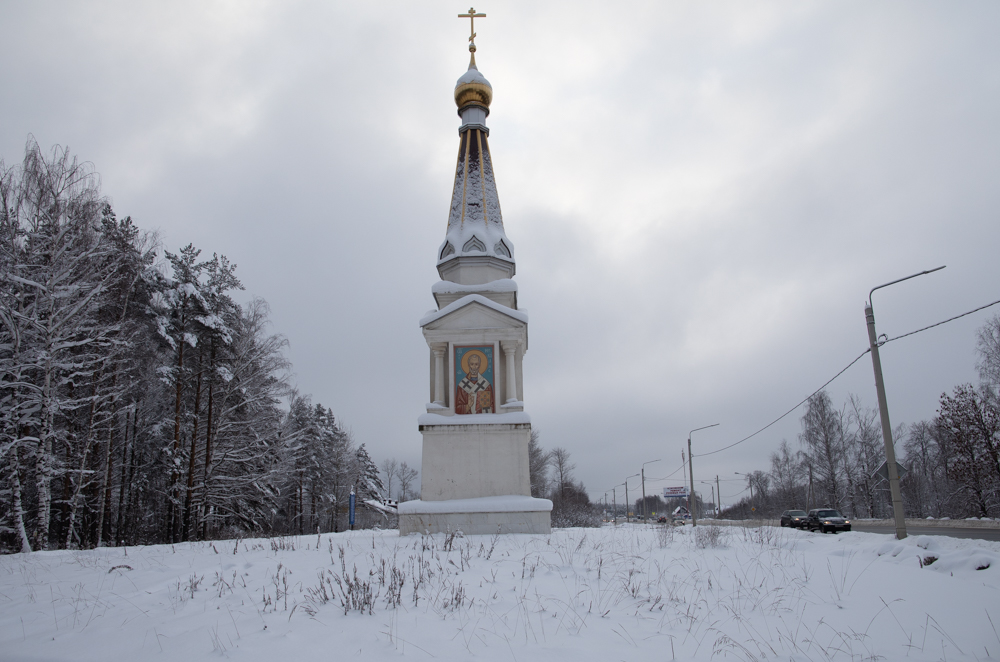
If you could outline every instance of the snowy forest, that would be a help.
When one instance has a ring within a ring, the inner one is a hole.
[[[172,252],[128,217],[118,218],[101,189],[94,169],[58,146],[48,156],[31,140],[20,165],[0,165],[0,552],[340,531],[347,528],[349,492],[357,491],[357,527],[395,526],[389,499],[418,497],[418,471],[391,458],[379,465],[328,408],[293,388],[284,337],[271,331],[267,302],[256,297],[238,304],[235,294],[243,289],[234,265],[222,254],[207,256],[191,244]],[[908,517],[999,517],[1000,506],[1000,317],[993,317],[978,330],[979,385],[964,384],[941,396],[935,418],[893,430],[900,463],[907,470],[900,483]],[[808,401],[796,445],[784,440],[770,458],[770,470],[750,472],[744,497],[721,514],[730,517],[774,517],[785,509],[832,506],[852,517],[889,517],[888,486],[875,473],[885,458],[878,412],[853,395],[839,407],[822,390]],[[532,495],[553,500],[552,526],[599,526],[601,514],[573,473],[575,467],[566,449],[543,450],[534,431],[529,448]],[[651,495],[650,512],[667,507]]]
[[[342,531],[348,527],[350,490],[356,490],[356,528],[397,525],[390,499],[419,498],[418,471],[391,457],[378,465],[364,444],[357,444],[330,409],[297,392],[288,379],[292,368],[283,353],[287,340],[271,331],[267,303],[258,297],[239,305],[232,296],[243,288],[234,265],[219,253],[208,257],[191,244],[172,252],[162,247],[157,236],[138,227],[129,217],[119,219],[101,190],[95,169],[57,146],[49,157],[31,140],[21,165],[0,165],[0,552],[160,543],[224,538]],[[533,492],[555,500],[554,521],[569,525],[600,525],[583,485],[574,481],[567,450],[544,451],[533,433],[531,459]]]
[[[233,264],[217,253],[208,258],[191,244],[171,253],[128,217],[118,218],[100,189],[96,172],[59,147],[48,156],[31,140],[21,165],[9,167],[0,162],[0,495],[0,549],[7,551],[180,541],[270,533],[336,531],[346,528],[348,495],[356,485],[361,527],[385,518],[377,508],[384,492],[377,467],[364,445],[357,445],[328,408],[295,391],[288,381],[290,366],[283,354],[286,339],[270,331],[267,303],[257,297],[240,306],[232,295],[243,288]]]
[[[905,470],[900,482],[906,517],[921,518],[1000,517],[1000,325],[1000,315],[988,320],[977,332],[977,367],[981,383],[956,386],[950,394],[942,393],[934,419],[895,427],[892,433],[898,462]],[[887,482],[875,473],[886,459],[878,409],[866,406],[852,394],[839,409],[824,390],[810,398],[801,421],[798,449],[783,439],[778,450],[770,455],[770,471],[755,471],[747,475],[746,496],[721,514],[726,518],[775,517],[786,510],[832,506],[853,518],[891,518],[892,512]]]

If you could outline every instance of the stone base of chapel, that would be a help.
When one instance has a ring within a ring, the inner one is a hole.
[[[528,451],[531,428],[528,414],[517,413],[450,416],[427,414],[420,417],[419,428],[423,436],[421,488],[421,499],[398,504],[400,535],[460,532],[467,535],[505,533],[550,534],[551,500],[531,498]]]
[[[412,501],[400,504],[399,529],[401,536],[414,534],[459,533],[466,535],[483,535],[519,533],[532,534],[551,534],[550,511],[553,505],[550,500],[516,496],[430,502]],[[523,508],[523,510],[505,510],[509,508]]]
[[[531,430],[530,421],[526,414],[446,416],[427,414],[420,417],[419,428],[423,438],[420,495],[424,502],[520,495],[531,498],[528,447]]]

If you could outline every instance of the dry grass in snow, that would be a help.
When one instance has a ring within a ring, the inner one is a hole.
[[[971,660],[1000,659],[1000,549],[1000,543],[919,536],[898,542],[888,536],[860,533],[825,535],[773,528],[632,526],[557,530],[550,536],[399,536],[394,530],[308,536],[0,556],[0,660],[228,659],[258,661],[287,659],[598,660]]]

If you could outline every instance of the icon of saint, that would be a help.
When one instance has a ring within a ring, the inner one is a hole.
[[[462,358],[462,367],[466,373],[457,386],[455,403],[456,407],[456,414],[477,414],[494,412],[494,392],[492,384],[482,375],[481,371],[486,356],[481,350],[469,350]]]

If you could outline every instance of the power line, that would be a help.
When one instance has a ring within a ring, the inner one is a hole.
[[[696,457],[703,457],[727,450],[752,438],[769,428],[786,417],[844,373],[866,354],[870,352],[870,348],[863,352],[835,375],[812,393],[783,414],[757,431],[732,444],[716,450],[694,455]],[[880,345],[907,337],[936,327],[985,309],[1000,303],[1000,299],[961,314],[939,322],[896,337],[884,340]]]
[[[783,414],[755,432],[734,443],[719,449],[712,451],[695,455],[695,457],[703,457],[727,450],[752,438],[769,428],[786,417],[797,409],[811,398],[822,390],[851,367],[866,354],[871,350],[867,349],[857,357],[830,379],[812,393]]]
[[[650,482],[654,482],[663,481],[670,479],[673,475],[682,470],[687,465],[684,463],[669,474],[663,477],[657,478],[647,478],[646,480]],[[682,481],[683,479],[677,479]]]
[[[893,341],[910,336],[961,318],[1000,303],[1000,299],[993,302],[945,320],[928,326],[884,341],[880,345],[880,346]]]
[[[669,477],[655,478],[647,478],[647,483],[668,481],[677,483],[679,482],[686,486],[688,481],[687,477],[683,478],[671,479]],[[715,476],[701,477],[695,476],[695,482],[715,482]],[[737,479],[719,478],[720,482],[745,482],[744,479]]]

